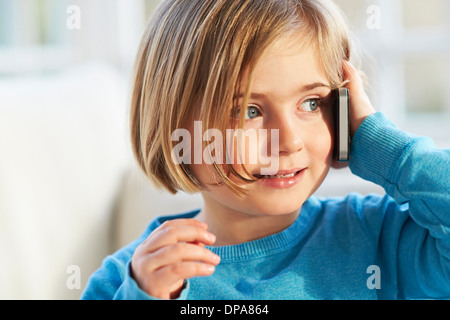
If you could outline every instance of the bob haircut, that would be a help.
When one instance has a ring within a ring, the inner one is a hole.
[[[247,81],[246,88],[240,88],[245,81],[244,74],[251,79],[252,72],[265,49],[278,38],[287,35],[298,35],[300,43],[312,45],[333,89],[343,85],[342,61],[350,59],[350,39],[347,25],[338,7],[328,0],[166,0],[159,5],[144,32],[136,60],[134,84],[131,100],[130,122],[132,149],[137,162],[146,175],[156,186],[164,188],[174,194],[180,190],[190,193],[198,192],[203,188],[192,173],[188,164],[179,164],[172,160],[173,143],[171,136],[175,129],[192,127],[193,115],[198,115],[204,129],[217,128],[225,133],[233,107],[235,93],[243,89],[245,110],[251,81]],[[245,182],[255,181],[242,176],[229,164],[228,169],[213,163],[214,169],[221,181],[239,195],[245,190],[229,178],[231,173]],[[242,128],[245,112],[241,112],[240,126]]]

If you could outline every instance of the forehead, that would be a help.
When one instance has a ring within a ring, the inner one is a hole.
[[[284,37],[275,42],[267,48],[258,61],[255,67],[253,75],[252,90],[265,91],[277,90],[281,91],[291,88],[298,88],[307,84],[319,82],[329,85],[328,77],[317,56],[316,51],[314,46],[308,42],[301,42],[299,37]]]

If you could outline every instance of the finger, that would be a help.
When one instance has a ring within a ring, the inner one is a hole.
[[[169,245],[175,244],[181,242],[194,243],[196,242],[203,243],[206,245],[212,245],[216,239],[215,235],[207,231],[203,228],[192,226],[187,226],[175,224],[167,225],[166,227],[156,231],[156,230],[141,244],[139,250],[145,252],[152,252],[162,247]]]
[[[205,244],[201,242],[195,241],[196,242],[191,242],[191,244],[193,244],[203,247],[205,247]]]
[[[350,89],[358,89],[363,88],[363,83],[362,79],[359,74],[357,69],[349,62],[344,60],[343,65],[344,77],[348,82],[347,87]]]
[[[348,61],[344,60],[343,63],[344,78],[347,80],[352,80],[353,76],[355,73],[356,72],[356,68]]]
[[[346,87],[349,89],[350,93],[355,98],[361,99],[368,100],[367,94],[364,89],[364,83],[360,75],[360,71],[353,66],[350,62],[344,60],[343,64],[344,76],[347,81]]]
[[[208,228],[207,224],[199,221],[195,219],[176,219],[172,220],[168,220],[164,222],[159,226],[154,231],[166,228],[168,226],[189,226],[198,227],[202,228],[206,230]]]
[[[183,280],[192,278],[197,277],[209,276],[214,273],[215,269],[214,265],[199,262],[187,261],[183,261],[175,264],[168,265],[160,269],[155,272],[155,279],[158,279],[156,285],[170,287],[174,284]]]
[[[218,265],[220,262],[220,257],[209,250],[203,247],[197,245],[186,243],[179,243],[164,247],[153,253],[147,256],[148,264],[146,267],[147,272],[151,272],[167,265],[174,264],[178,263],[182,261],[194,261],[201,262],[214,265]]]
[[[357,69],[350,63],[344,60],[343,64],[344,76],[349,81],[346,86],[349,90],[350,96],[350,133],[352,138],[362,122],[371,114],[375,113],[375,110],[372,105],[369,98],[366,93],[364,89],[362,80],[358,73]]]

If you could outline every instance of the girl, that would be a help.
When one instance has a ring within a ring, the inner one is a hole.
[[[105,259],[101,268],[92,275],[82,298],[95,299],[361,299],[450,298],[450,241],[449,150],[437,150],[429,139],[410,135],[399,130],[381,113],[376,113],[364,91],[361,79],[350,62],[351,47],[346,24],[337,7],[327,0],[167,0],[160,5],[144,34],[137,61],[131,112],[131,128],[133,149],[138,163],[149,178],[169,191],[201,192],[205,203],[201,210],[155,219],[139,239]],[[340,166],[332,157],[334,140],[332,90],[344,86],[350,91],[350,132],[352,139],[350,168],[354,174],[381,185],[388,194],[383,197],[351,194],[342,199],[319,199],[313,196],[332,166]],[[253,162],[243,155],[260,154],[263,143],[278,166],[271,172],[262,173],[268,165],[260,156]],[[200,146],[188,136],[195,136],[198,122],[203,136],[201,159],[192,152]],[[227,129],[240,129],[245,133],[252,131],[256,140],[249,144],[250,135],[227,137]],[[176,130],[184,130],[187,148],[177,149]],[[215,140],[203,133],[210,129],[216,130]],[[261,132],[270,132],[265,139]]]

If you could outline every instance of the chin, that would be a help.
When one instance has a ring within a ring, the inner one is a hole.
[[[297,186],[288,190],[271,190],[271,192],[264,192],[267,190],[255,190],[258,196],[251,199],[247,199],[247,204],[252,203],[249,205],[257,211],[264,215],[276,216],[281,215],[288,215],[297,212],[302,207],[304,203],[309,197],[313,190],[311,190],[303,185],[304,186]]]
[[[304,202],[299,198],[295,199],[291,199],[287,201],[274,200],[268,201],[263,201],[254,206],[254,210],[258,212],[259,215],[270,216],[277,216],[290,215],[298,212],[302,206]]]

